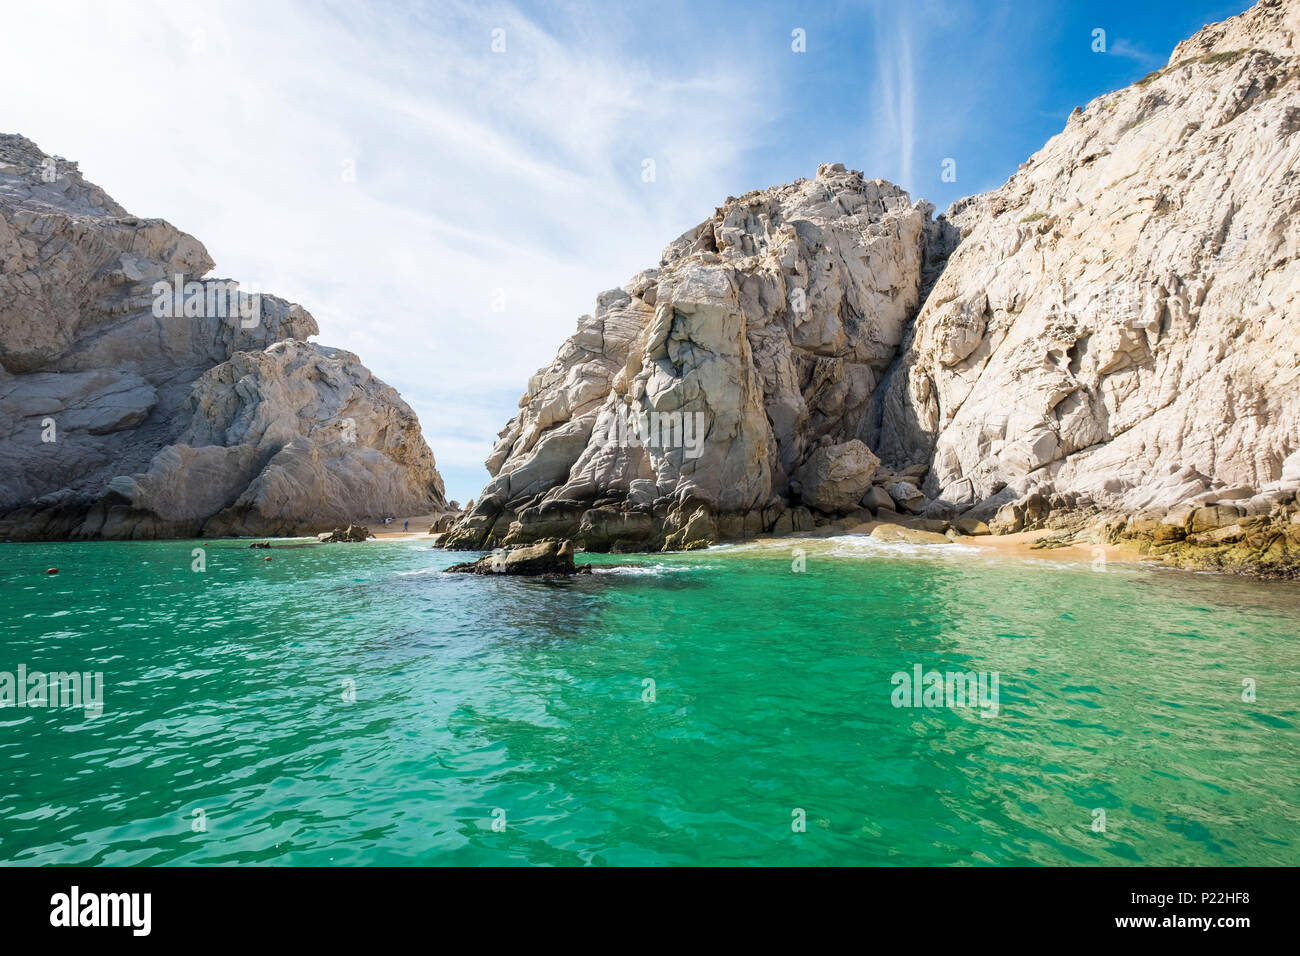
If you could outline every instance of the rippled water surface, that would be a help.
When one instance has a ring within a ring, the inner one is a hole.
[[[849,537],[808,546],[806,571],[793,574],[790,544],[666,556],[586,557],[600,572],[559,583],[439,574],[456,559],[415,542],[251,550],[237,541],[0,545],[0,671],[103,671],[106,688],[101,717],[69,709],[0,708],[0,860],[6,863],[549,864],[1300,864],[1300,593],[1296,588],[1176,572],[993,560],[971,551],[895,548]],[[999,672],[1000,711],[894,708],[892,673],[924,669]],[[192,548],[206,548],[206,571],[192,571]],[[1243,679],[1255,681],[1257,701],[1242,701]],[[1096,809],[1106,811],[1105,833],[1092,832]]]

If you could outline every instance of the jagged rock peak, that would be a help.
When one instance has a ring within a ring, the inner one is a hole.
[[[817,448],[835,457],[874,431],[871,400],[927,288],[955,242],[955,230],[896,186],[835,164],[820,166],[816,178],[730,198],[708,219],[670,243],[656,268],[640,272],[624,287],[604,292],[551,364],[532,376],[516,417],[505,427],[486,465],[494,476],[470,514],[447,537],[450,546],[523,543],[543,537],[573,537],[589,548],[688,547],[732,533],[810,521],[800,502],[799,470]]]

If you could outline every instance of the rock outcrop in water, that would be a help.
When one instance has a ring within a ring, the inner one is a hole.
[[[590,550],[688,548],[723,538],[812,524],[803,498],[830,510],[853,510],[872,482],[849,474],[875,460],[860,439],[870,431],[870,403],[927,288],[956,239],[956,232],[895,186],[836,166],[823,166],[816,178],[735,198],[665,249],[659,268],[640,273],[625,287],[604,292],[552,364],[535,375],[486,465],[495,477],[445,543],[468,548],[574,536]]]
[[[80,175],[75,164],[45,154],[23,137],[0,134],[0,538],[144,538],[185,536],[307,534],[390,514],[427,514],[446,510],[443,485],[412,409],[350,353],[305,342],[319,330],[305,309],[271,296],[250,297],[226,280],[202,279],[213,267],[201,243],[163,221],[134,218]]]
[[[322,543],[358,543],[363,542],[373,537],[365,526],[350,525],[345,528],[337,528],[330,532],[322,532],[317,535],[317,539]]]
[[[453,565],[444,570],[449,573],[465,573],[485,575],[543,576],[566,576],[581,573],[591,573],[591,567],[575,565],[573,544],[567,540],[559,541],[552,540],[492,553],[472,562]]]
[[[447,539],[455,547],[573,536],[589,549],[677,548],[747,535],[812,528],[857,504],[879,515],[911,514],[963,528],[1001,532],[1050,527],[1131,540],[1173,562],[1288,572],[1300,562],[1300,524],[1292,523],[1300,471],[1300,0],[1265,0],[1240,16],[1206,28],[1176,48],[1166,68],[1074,111],[1065,128],[998,190],[958,202],[939,220],[890,184],[828,165],[816,178],[735,199],[666,249],[660,266],[603,295],[553,362],[534,377],[487,463],[494,478]],[[678,424],[684,438],[662,438]]]

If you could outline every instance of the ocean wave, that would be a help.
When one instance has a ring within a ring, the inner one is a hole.
[[[712,565],[680,565],[659,563],[651,565],[625,565],[607,566],[591,565],[593,574],[616,574],[636,576],[657,576],[662,574],[705,570],[716,570],[718,566]]]
[[[865,533],[851,533],[826,537],[789,537],[764,539],[760,541],[714,545],[707,549],[711,553],[757,553],[786,552],[793,548],[803,548],[809,552],[832,556],[858,558],[878,557],[905,558],[941,558],[947,556],[970,556],[984,553],[984,549],[968,545],[955,543],[936,544],[883,541]]]
[[[940,558],[961,555],[967,556],[982,554],[982,549],[972,546],[954,543],[938,544],[882,541],[867,534],[848,534],[820,539],[831,546],[830,555],[845,557],[881,557]]]

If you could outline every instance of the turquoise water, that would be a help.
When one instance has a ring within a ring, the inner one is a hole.
[[[601,572],[558,583],[440,574],[438,569],[463,558],[410,541],[255,551],[236,541],[0,545],[0,670],[102,671],[106,686],[101,717],[70,709],[0,709],[0,861],[12,864],[1300,864],[1300,589],[1178,572],[995,559],[969,551],[882,546],[860,537],[807,545],[806,571],[792,573],[791,543],[664,556],[581,556]],[[999,714],[990,720],[971,708],[895,708],[891,674],[923,669],[999,672]],[[206,549],[206,571],[192,571],[192,548]],[[1256,681],[1257,701],[1241,701],[1244,678]]]

